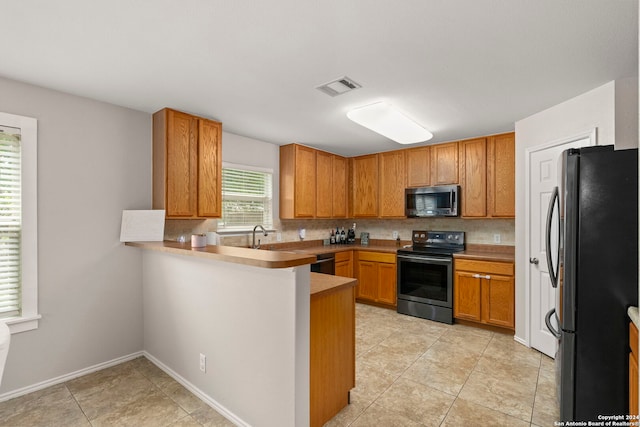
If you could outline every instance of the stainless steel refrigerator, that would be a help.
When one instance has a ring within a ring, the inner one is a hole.
[[[556,374],[561,421],[598,421],[599,415],[622,415],[628,412],[628,355],[629,351],[627,307],[638,304],[638,153],[636,149],[614,151],[611,145],[566,150],[561,158],[562,170],[557,198],[552,197],[547,218],[547,257],[552,285],[557,288],[556,305],[546,316],[547,327],[558,338],[559,344],[556,356]]]

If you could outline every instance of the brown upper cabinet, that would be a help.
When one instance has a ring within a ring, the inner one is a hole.
[[[316,154],[317,150],[296,144],[285,145],[280,147],[280,218],[313,218],[316,214],[316,169],[317,165]]]
[[[431,158],[430,166],[431,172],[430,177],[431,185],[438,185],[459,184],[459,161],[458,142],[449,142],[451,143],[437,144],[430,146]]]
[[[377,153],[370,155],[360,156],[351,158],[351,176],[352,194],[352,210],[354,218],[367,217],[378,217],[379,211],[379,157]]]
[[[406,149],[405,151],[406,163],[406,171],[407,187],[415,187],[428,186],[431,184],[430,177],[430,157],[431,155],[429,146]]]
[[[166,108],[153,114],[153,190],[152,203],[153,209],[165,209],[167,218],[212,218],[221,217],[222,211],[221,184],[222,158],[221,153],[222,123]]]
[[[316,154],[316,218],[331,218],[333,213],[333,191],[331,178],[333,173],[333,154],[317,151]]]
[[[507,133],[483,138],[478,138],[459,142],[461,201],[461,216],[471,218],[501,217],[506,218],[515,217],[515,133]]]
[[[405,217],[405,211],[404,190],[406,187],[406,176],[405,169],[406,165],[405,156],[405,150],[397,150],[379,154],[379,190],[380,194],[379,203],[379,215],[384,218],[393,217]]]
[[[512,132],[488,137],[487,164],[488,198],[488,216],[493,217],[515,218],[515,133]]]
[[[303,218],[347,218],[347,158],[338,156],[298,144],[290,144],[280,147],[280,217],[284,219]]]
[[[333,200],[332,211],[332,218],[348,218],[348,160],[342,156],[332,155],[333,172],[332,177]]]
[[[354,218],[378,218],[393,218],[404,217],[404,190],[406,186],[406,169],[405,149],[355,157],[351,159],[352,212]]]
[[[487,217],[486,203],[487,199],[487,147],[486,138],[476,138],[478,139],[467,140],[459,142],[460,157],[461,215],[467,217]]]
[[[514,132],[484,137],[347,158],[296,144],[291,144],[280,147],[280,215],[282,219],[299,218],[404,218],[404,189],[408,187],[459,184],[461,188],[461,216],[468,218],[515,218],[515,136]]]

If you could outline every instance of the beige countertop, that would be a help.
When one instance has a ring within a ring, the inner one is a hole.
[[[181,243],[172,241],[156,242],[129,242],[125,245],[146,249],[223,261],[266,268],[285,268],[314,263],[318,254],[334,253],[352,250],[391,253],[395,254],[399,248],[396,242],[391,240],[374,240],[368,245],[355,244],[343,245],[323,245],[321,241],[293,242],[281,244],[263,245],[263,250],[229,246],[208,245],[202,248],[191,248],[190,243]],[[507,262],[514,262],[516,249],[512,246],[468,244],[466,251],[454,254],[454,258],[461,258]],[[402,241],[400,247],[411,242]]]
[[[638,307],[634,306],[630,306],[627,311],[628,315],[631,320],[636,326],[637,327],[639,327],[639,316]]]
[[[312,271],[310,281],[310,294],[313,296],[318,295],[345,287],[352,287],[356,285],[357,281],[356,279],[319,273],[313,273]]]
[[[398,248],[395,246],[374,244],[366,245],[366,246],[358,244],[350,244],[348,245],[321,245],[296,248],[288,248],[284,249],[274,248],[273,251],[283,252],[285,251],[302,254],[317,255],[321,254],[342,252],[351,250],[368,251],[390,253],[396,254]]]
[[[238,247],[209,245],[201,248],[191,248],[190,243],[183,243],[168,241],[162,242],[127,242],[126,245],[144,249],[222,261],[265,268],[286,268],[315,263],[316,259],[316,255],[281,251],[259,250]]]
[[[484,245],[468,244],[465,251],[454,254],[454,258],[474,259],[478,260],[502,262],[515,262],[515,246],[495,245]]]

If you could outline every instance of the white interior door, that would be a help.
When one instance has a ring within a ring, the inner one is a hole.
[[[559,163],[562,152],[567,149],[595,145],[595,129],[592,132],[527,150],[527,159],[529,172],[527,209],[528,215],[528,251],[529,267],[528,272],[530,315],[530,345],[551,357],[555,357],[557,342],[556,338],[548,331],[544,319],[547,312],[555,307],[556,299],[555,294],[556,290],[552,288],[547,264],[546,241],[546,229],[547,213],[553,189],[559,185]],[[555,217],[551,234],[551,247],[557,249],[557,217]],[[554,265],[558,262],[553,253]]]

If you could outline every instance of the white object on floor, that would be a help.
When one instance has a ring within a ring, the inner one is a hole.
[[[10,330],[8,326],[5,322],[0,322],[0,385],[2,381],[3,372],[9,349],[11,335]]]

